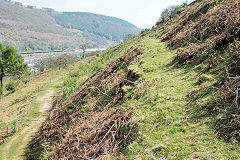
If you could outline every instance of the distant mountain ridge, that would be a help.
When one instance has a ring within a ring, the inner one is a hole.
[[[104,48],[115,45],[122,41],[127,34],[137,34],[140,30],[132,24],[126,21],[113,17],[83,12],[57,12],[50,8],[37,9],[33,6],[24,7],[19,3],[14,4],[5,0],[0,0],[0,41],[6,45],[14,46],[19,51],[35,51],[42,50],[46,51],[51,50],[62,50],[77,49],[80,44],[87,43],[92,47],[97,48]]]
[[[94,34],[105,37],[114,41],[118,41],[123,39],[126,35],[126,33],[129,34],[136,34],[140,31],[137,27],[130,23],[126,21],[113,17],[102,15],[85,12],[51,12],[53,13],[49,15],[51,15],[55,18],[57,23],[62,26],[81,30],[85,30]]]

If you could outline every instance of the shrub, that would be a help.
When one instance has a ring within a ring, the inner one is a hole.
[[[77,78],[71,78],[67,80],[66,81],[64,85],[63,96],[64,99],[66,96],[68,96],[68,94],[76,88],[78,83],[77,82]]]
[[[31,80],[27,79],[24,79],[21,81],[25,84],[26,84]]]
[[[13,93],[14,92],[15,92],[17,86],[17,82],[12,81],[10,82],[6,85],[6,90]]]
[[[102,68],[102,64],[99,62],[92,64],[91,69],[91,70],[95,72],[101,69]]]
[[[64,85],[65,85],[65,87],[71,88],[75,88],[77,85],[77,78],[71,78],[67,80],[66,81]]]

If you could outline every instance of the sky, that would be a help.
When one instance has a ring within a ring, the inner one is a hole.
[[[110,16],[112,16],[126,20],[140,28],[150,28],[156,23],[159,18],[162,11],[167,7],[171,5],[177,4],[181,4],[187,0],[14,0],[22,3],[25,5],[32,5],[38,8],[46,7],[55,9],[57,11],[69,11],[88,12]],[[189,0],[190,3],[195,0]]]

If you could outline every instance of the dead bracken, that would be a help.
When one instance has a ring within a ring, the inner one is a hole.
[[[125,111],[117,104],[123,99],[124,93],[122,89],[123,85],[133,85],[139,76],[133,71],[126,68],[135,57],[142,53],[142,50],[130,48],[124,55],[119,57],[103,70],[81,87],[81,89],[77,92],[68,100],[64,102],[63,107],[58,109],[50,118],[50,119],[43,124],[39,132],[31,142],[27,151],[28,159],[36,159],[44,154],[48,156],[49,159],[87,159],[92,157],[111,156],[116,156],[119,152],[129,141],[133,125],[130,125],[128,121],[131,115],[131,111]],[[47,142],[51,144],[47,149],[43,146]]]
[[[210,71],[215,73],[220,72],[219,75],[223,76],[218,85],[218,91],[216,95],[216,100],[214,100],[215,107],[214,107],[213,111],[220,115],[225,115],[217,121],[219,127],[216,132],[223,137],[223,136],[230,140],[232,138],[239,139],[240,129],[240,123],[239,115],[240,117],[239,106],[240,98],[239,94],[240,82],[240,73],[239,69],[240,65],[240,60],[239,56],[240,48],[240,0],[222,0],[218,1],[214,0],[209,0],[205,1],[197,0],[185,8],[183,12],[174,18],[169,20],[167,26],[163,28],[160,37],[163,36],[161,41],[168,41],[171,48],[175,49],[179,48],[178,53],[175,59],[178,64],[183,64],[184,66],[191,65],[202,65],[201,72],[200,74],[205,73]],[[219,69],[214,71],[210,70],[223,61],[228,61],[222,69],[221,72]],[[186,97],[190,97],[207,88],[200,88],[189,93]],[[231,60],[227,59],[227,55],[231,56]]]

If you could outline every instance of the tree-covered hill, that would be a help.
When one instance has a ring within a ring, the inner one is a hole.
[[[20,4],[15,4],[2,0],[0,0],[0,41],[5,45],[9,45],[15,47],[18,51],[49,50],[64,50],[77,49],[81,43],[88,43],[92,47],[98,48],[99,47],[105,48],[116,44],[122,40],[127,34],[135,34],[139,31],[137,27],[125,21],[116,18],[86,13],[88,14],[74,13],[61,13],[53,11],[55,13],[50,15],[48,11],[37,9],[33,7],[25,7]]]
[[[95,14],[91,13],[83,12],[66,12],[60,13],[56,12],[53,14],[51,14],[56,20],[58,24],[67,28],[71,28],[80,30],[87,31],[94,34],[105,37],[114,41],[119,41],[123,39],[126,35],[127,34],[136,34],[140,31],[137,27],[130,23],[126,21],[113,17]]]

